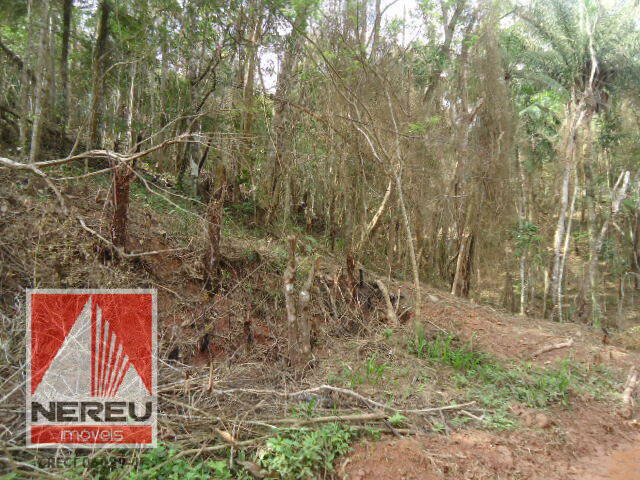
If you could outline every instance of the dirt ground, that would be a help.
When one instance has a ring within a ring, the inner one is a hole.
[[[346,480],[438,480],[442,479],[469,480],[523,479],[540,480],[637,480],[640,476],[640,438],[636,427],[612,413],[591,405],[581,405],[568,412],[554,412],[549,415],[548,422],[541,428],[527,429],[497,434],[475,430],[456,432],[449,436],[428,435],[361,443],[341,465],[340,475]]]
[[[362,442],[340,466],[340,476],[346,480],[434,480],[438,479],[475,480],[520,479],[543,480],[640,480],[640,423],[633,419],[626,419],[608,405],[586,399],[574,400],[570,408],[556,408],[546,413],[517,406],[513,408],[523,427],[513,431],[495,433],[478,430],[464,430],[448,435],[431,434],[372,442]],[[638,363],[638,355],[617,345],[605,344],[599,332],[574,324],[563,324],[508,315],[488,307],[466,302],[433,289],[427,296],[423,309],[427,323],[447,329],[471,341],[482,350],[502,358],[528,360],[538,364],[547,364],[567,357],[590,366],[602,363],[622,368]],[[570,348],[554,350],[535,357],[531,355],[541,347],[562,342],[570,338],[575,340]]]

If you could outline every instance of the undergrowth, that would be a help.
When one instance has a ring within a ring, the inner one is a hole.
[[[379,361],[375,352],[365,360],[364,365],[355,369],[345,363],[342,366],[341,370],[337,373],[329,375],[328,379],[329,383],[338,382],[348,384],[351,389],[365,383],[377,385],[383,382],[385,372],[390,368],[388,364]]]
[[[163,445],[145,452],[136,457],[135,453],[127,458],[123,457],[106,456],[93,458],[80,456],[70,457],[66,464],[71,466],[64,471],[64,478],[75,480],[90,478],[96,480],[238,480],[249,480],[255,478],[244,465],[252,465],[259,471],[260,478],[270,479],[294,480],[326,478],[333,473],[335,460],[350,451],[352,442],[360,432],[351,426],[338,423],[329,423],[315,429],[304,427],[300,428],[282,429],[276,435],[267,439],[257,451],[244,450],[237,452],[236,461],[230,464],[228,457],[224,458],[181,457],[179,447],[175,446]],[[2,478],[18,479],[29,478],[25,472],[18,472]],[[371,430],[371,434],[375,436],[376,430]]]
[[[330,423],[317,430],[307,428],[284,430],[277,436],[267,440],[264,447],[258,451],[257,461],[267,472],[285,480],[291,480],[324,477],[325,475],[334,471],[334,462],[337,457],[346,453],[350,450],[350,442],[356,435],[356,430],[349,426],[336,423]]]
[[[486,426],[499,429],[514,427],[516,423],[509,413],[509,407],[515,402],[531,408],[544,408],[559,404],[565,406],[569,405],[572,394],[585,394],[600,399],[605,398],[615,387],[611,373],[603,367],[587,372],[586,368],[568,359],[547,367],[540,367],[528,362],[505,364],[485,353],[476,351],[470,343],[463,343],[451,335],[438,335],[433,339],[427,338],[423,332],[418,332],[415,338],[409,341],[408,350],[417,357],[440,363],[452,368],[455,372],[452,378],[456,387],[464,389],[468,400],[474,400],[481,406],[491,411],[486,417]]]

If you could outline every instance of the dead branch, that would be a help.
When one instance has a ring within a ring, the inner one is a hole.
[[[170,249],[150,251],[135,253],[129,253],[125,252],[122,248],[118,247],[112,242],[106,238],[101,235],[96,231],[87,226],[84,220],[80,215],[75,215],[80,224],[83,229],[93,235],[107,245],[114,249],[117,253],[123,257],[130,258],[134,258],[143,256],[156,255],[164,253],[179,251],[184,250],[188,247],[183,247]]]
[[[35,162],[30,165],[40,168],[55,166],[68,163],[82,159],[100,158],[107,159],[113,159],[122,162],[132,162],[137,159],[142,158],[156,151],[164,148],[173,144],[187,141],[195,135],[187,134],[181,134],[181,135],[168,139],[143,151],[131,154],[123,154],[113,151],[104,149],[92,150],[64,158]]]
[[[12,168],[30,171],[39,176],[45,181],[47,185],[53,192],[57,199],[62,211],[65,215],[68,214],[68,209],[61,193],[45,173],[39,169],[36,163],[28,164],[20,163],[4,157],[0,157],[0,164],[8,166]]]
[[[391,193],[393,184],[393,181],[389,181],[385,194],[381,203],[378,209],[367,226],[363,231],[360,239],[354,250],[359,251],[361,246],[363,245],[367,238],[374,230],[377,226],[379,220],[383,213]]]
[[[541,348],[532,354],[531,357],[534,358],[539,356],[550,351],[565,348],[571,347],[574,343],[574,339],[570,338],[569,340],[560,343],[548,345]]]
[[[409,413],[420,414],[459,409],[475,404],[475,401],[468,402],[461,404],[455,404],[439,407],[432,407],[420,409],[398,409],[365,397],[355,391],[326,384],[295,392],[282,392],[274,390],[262,389],[255,389],[235,388],[223,390],[212,390],[212,394],[219,395],[229,395],[239,393],[244,393],[260,395],[272,395],[282,397],[292,398],[304,396],[326,390],[342,394],[356,399],[368,407],[372,407],[399,413]]]
[[[337,415],[330,416],[309,418],[308,419],[294,418],[281,418],[270,420],[265,420],[265,422],[274,425],[286,425],[303,426],[321,423],[336,422],[362,422],[386,419],[390,415],[383,413],[374,413],[372,414]]]

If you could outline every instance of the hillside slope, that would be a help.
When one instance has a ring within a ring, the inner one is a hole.
[[[34,176],[0,170],[0,296],[4,330],[0,333],[5,357],[0,410],[6,430],[0,433],[2,444],[11,449],[16,461],[34,462],[34,453],[20,450],[24,420],[18,408],[25,395],[19,381],[24,363],[22,327],[25,287],[157,288],[159,296],[161,441],[197,454],[205,446],[215,458],[226,446],[212,431],[211,422],[247,446],[242,458],[260,458],[265,437],[278,433],[263,426],[324,424],[324,418],[355,425],[352,453],[315,468],[318,476],[326,475],[334,464],[336,476],[353,479],[524,478],[581,478],[591,459],[606,455],[635,438],[636,424],[630,411],[622,411],[619,398],[628,369],[638,361],[637,354],[604,342],[601,335],[588,328],[509,315],[424,286],[422,318],[412,318],[413,286],[394,279],[384,280],[396,302],[400,324],[389,324],[383,299],[376,293],[352,302],[345,295],[343,260],[323,247],[322,241],[299,233],[303,271],[317,254],[321,259],[312,290],[314,361],[300,374],[287,368],[282,274],[287,260],[284,240],[251,224],[251,219],[229,210],[223,230],[223,278],[221,291],[212,297],[204,288],[201,269],[202,205],[177,196],[172,204],[135,183],[129,224],[133,252],[162,252],[117,260],[99,235],[108,231],[108,183],[103,180],[80,180],[67,184],[63,192],[72,212],[63,216],[45,184]],[[570,340],[573,345],[535,355],[541,348]],[[233,474],[249,476],[250,468],[236,462]],[[414,320],[419,327],[416,335],[411,331]],[[376,278],[372,272],[364,272],[365,278]],[[76,220],[83,217],[87,230]]]

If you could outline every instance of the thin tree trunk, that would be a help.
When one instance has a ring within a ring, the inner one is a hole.
[[[206,216],[207,226],[207,245],[204,260],[204,272],[205,288],[212,293],[217,293],[220,286],[220,264],[221,256],[220,252],[221,228],[223,222],[224,208],[224,203],[227,191],[227,185],[226,178],[223,167],[219,166],[216,178],[216,183],[217,187],[211,196],[207,210]]]
[[[563,152],[565,158],[561,191],[560,200],[560,209],[554,239],[554,256],[550,289],[551,287],[553,310],[552,315],[555,320],[559,321],[563,320],[562,305],[563,273],[563,257],[565,237],[567,229],[567,219],[569,207],[570,178],[573,170],[576,138],[578,128],[581,124],[585,112],[581,111],[572,115],[567,135],[567,145]]]
[[[38,66],[37,70],[38,74],[36,81],[35,96],[34,117],[32,130],[29,160],[32,163],[38,160],[40,155],[42,127],[43,127],[46,98],[45,85],[47,82],[47,57],[49,41],[50,23],[50,9],[49,0],[43,0],[42,5],[42,24],[38,52]]]
[[[372,37],[370,59],[375,61],[377,55],[377,51],[379,44],[381,21],[382,17],[381,6],[381,0],[375,0],[375,12],[374,23],[372,33]]]
[[[69,53],[71,26],[73,4],[73,0],[63,0],[63,18],[60,63],[60,75],[61,81],[60,90],[61,94],[60,109],[60,116],[61,132],[65,132],[68,120],[69,77]]]
[[[55,72],[56,66],[56,30],[57,24],[56,19],[55,10],[51,8],[50,14],[47,52],[48,50],[48,65],[46,78],[47,82],[46,110],[48,111],[51,119],[57,119],[57,101],[56,76]]]
[[[128,151],[132,151],[134,147],[135,139],[133,128],[133,123],[135,103],[135,87],[137,66],[137,62],[133,61],[131,65],[131,75],[129,93],[127,112],[126,120],[127,126],[127,147]]]
[[[604,220],[599,232],[590,243],[588,262],[585,271],[585,275],[581,289],[583,293],[580,298],[581,302],[590,302],[590,305],[578,305],[578,310],[591,314],[593,325],[599,327],[600,318],[599,303],[596,284],[599,260],[603,245],[611,222],[618,213],[622,202],[626,197],[630,179],[630,171],[624,171],[619,177],[613,189],[611,197],[611,208],[609,213]]]
[[[569,160],[566,160],[563,176],[560,204],[560,212],[554,237],[554,260],[551,281],[551,286],[553,309],[553,318],[559,321],[562,321],[562,305],[563,263],[563,247],[567,226],[567,217],[569,198],[569,189],[571,166]]]
[[[32,0],[27,0],[27,15],[26,19],[27,29],[27,33],[25,53],[21,66],[21,114],[19,120],[19,142],[24,158],[28,158],[29,145],[28,122],[31,112],[31,104],[30,100],[31,92],[31,85],[37,83],[32,71],[29,68],[29,60],[33,42],[34,18]]]
[[[293,128],[291,124],[291,108],[288,102],[293,88],[293,72],[298,61],[301,45],[301,34],[304,30],[311,7],[310,3],[299,11],[293,23],[291,33],[287,41],[288,47],[284,53],[276,88],[276,101],[272,124],[273,144],[269,163],[272,169],[270,190],[269,194],[271,199],[266,218],[266,224],[271,222],[284,195],[282,191],[288,188],[288,175],[291,171],[286,164],[286,158],[291,146]],[[286,211],[284,217],[285,222],[289,216]]]
[[[400,206],[402,218],[407,238],[407,242],[412,270],[415,293],[414,313],[415,315],[413,324],[416,333],[420,327],[422,321],[421,314],[421,289],[419,271],[410,219],[406,208],[401,177],[401,172],[403,161],[402,148],[399,135],[395,135],[396,162],[393,173],[396,185],[398,200]],[[389,111],[395,130],[399,131],[398,123],[394,111],[389,90],[385,90]]]
[[[519,313],[522,317],[526,315],[527,307],[527,256],[524,252],[520,258],[519,264],[520,286],[520,298]]]
[[[521,195],[518,210],[521,225],[528,221],[529,210],[527,180],[524,167],[524,163],[522,159],[522,153],[519,148],[516,153],[518,172],[520,177]],[[528,265],[528,252],[531,245],[526,245],[524,250],[520,252],[519,266],[520,284],[520,297],[519,314],[525,317],[527,309],[527,293],[528,281],[527,277]]]
[[[298,327],[299,339],[298,339],[300,351],[298,361],[299,365],[304,366],[312,359],[311,344],[311,323],[307,312],[309,303],[311,296],[311,290],[315,277],[315,273],[318,264],[319,258],[315,258],[312,264],[308,275],[303,287],[299,292],[298,307]]]
[[[544,273],[544,287],[543,294],[542,317],[547,319],[548,311],[548,302],[550,287],[550,281],[549,268],[545,266]]]
[[[378,209],[374,215],[371,220],[363,231],[361,237],[354,250],[357,252],[362,246],[368,237],[376,228],[378,224],[379,220],[383,213],[389,198],[392,190],[393,180],[389,181],[389,182],[382,201]]]
[[[296,306],[294,293],[295,289],[296,256],[295,258],[296,246],[296,238],[293,236],[289,236],[289,257],[288,264],[284,272],[284,291],[287,320],[288,352],[289,361],[294,365],[298,363],[299,345],[299,334],[296,313]]]
[[[110,10],[110,6],[106,0],[102,0],[99,6],[99,20],[97,28],[97,37],[93,55],[92,74],[92,97],[89,124],[89,147],[94,150],[102,147],[102,116],[105,78],[106,46],[109,32],[108,25]]]
[[[399,170],[394,173],[394,174],[398,196],[398,200],[400,207],[403,222],[407,238],[407,244],[409,252],[411,264],[414,283],[415,295],[414,314],[415,312],[414,326],[418,326],[421,321],[421,291],[418,265],[415,251],[414,242],[410,221],[405,204],[402,188],[402,183]]]
[[[566,260],[569,254],[572,226],[578,187],[577,182],[577,176],[574,177],[574,187],[572,192],[566,228],[564,234],[562,253],[560,261],[560,276],[561,280],[560,288],[563,289],[563,285]],[[563,301],[563,291],[561,290],[558,295],[559,295],[559,311],[562,315]]]

